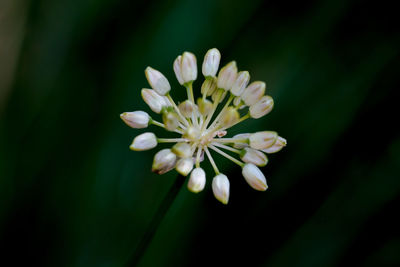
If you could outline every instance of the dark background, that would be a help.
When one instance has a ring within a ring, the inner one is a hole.
[[[279,153],[269,156],[270,162],[263,170],[270,188],[262,193],[251,189],[242,178],[238,167],[218,157],[218,166],[231,180],[231,196],[229,205],[223,206],[212,196],[210,168],[206,189],[201,193],[193,194],[182,188],[141,259],[139,266],[226,266],[241,263],[246,266],[400,266],[399,204],[400,181],[399,101],[399,53],[398,10],[387,1],[351,1],[339,0],[309,1],[183,1],[40,0],[1,0],[0,5],[0,252],[0,266],[122,266],[136,248],[155,212],[177,176],[175,171],[159,176],[150,172],[153,154],[157,151],[135,152],[128,150],[132,138],[143,131],[130,129],[118,118],[121,111],[148,110],[140,96],[140,88],[148,86],[144,74],[145,67],[149,65],[162,71],[171,81],[173,98],[182,100],[186,91],[177,83],[172,70],[173,59],[184,51],[196,53],[199,67],[206,51],[215,46],[222,52],[222,64],[236,59],[240,70],[249,70],[253,80],[265,80],[268,93],[275,98],[274,112],[258,120],[248,120],[228,134],[268,129],[277,131],[288,140],[288,146]],[[198,80],[195,85],[198,91],[201,84]]]

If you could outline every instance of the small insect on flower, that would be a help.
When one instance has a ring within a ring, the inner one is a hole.
[[[253,133],[242,133],[230,138],[225,137],[229,129],[249,118],[258,119],[269,113],[274,108],[274,102],[271,96],[265,94],[266,86],[264,82],[258,81],[250,83],[250,74],[246,71],[239,72],[235,61],[231,61],[218,72],[221,56],[217,49],[213,48],[206,53],[202,67],[202,73],[205,78],[200,90],[201,96],[196,99],[193,90],[193,83],[197,78],[198,73],[196,56],[189,52],[185,52],[176,58],[173,64],[173,69],[179,83],[187,89],[187,99],[176,104],[170,94],[171,87],[166,77],[159,71],[150,67],[146,68],[145,73],[151,89],[143,88],[141,94],[143,99],[153,112],[160,114],[162,122],[154,120],[144,111],[125,112],[120,115],[121,119],[130,127],[140,129],[153,125],[161,127],[168,131],[177,133],[181,136],[177,138],[160,138],[149,132],[136,136],[130,146],[132,150],[139,151],[148,150],[156,147],[158,143],[175,143],[170,149],[163,149],[156,153],[152,166],[153,172],[160,174],[176,169],[179,174],[187,177],[190,173],[187,186],[190,191],[197,193],[204,189],[206,182],[206,173],[200,165],[206,155],[215,173],[212,179],[212,190],[216,199],[227,205],[230,194],[230,183],[228,177],[220,172],[211,154],[210,150],[230,160],[241,167],[244,179],[255,190],[264,191],[268,188],[265,176],[259,168],[265,166],[268,162],[267,154],[275,153],[281,150],[287,143],[286,139],[280,136],[274,131],[261,131]],[[226,152],[236,154],[235,158]],[[220,103],[222,107],[216,115]]]

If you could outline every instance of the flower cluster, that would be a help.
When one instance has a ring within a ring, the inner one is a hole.
[[[133,128],[145,128],[152,124],[180,134],[180,138],[157,138],[154,133],[147,132],[135,137],[129,148],[136,151],[148,150],[156,147],[158,143],[175,143],[171,148],[163,149],[156,153],[152,166],[152,171],[161,174],[165,173],[175,168],[181,175],[186,176],[190,174],[188,185],[189,190],[196,193],[204,189],[206,182],[206,173],[200,165],[206,154],[216,174],[212,182],[212,188],[214,195],[220,202],[227,204],[229,199],[230,184],[227,176],[221,173],[216,165],[210,152],[212,150],[235,163],[241,167],[244,178],[251,187],[260,191],[264,191],[268,188],[264,174],[257,166],[265,166],[268,161],[266,154],[278,152],[286,145],[286,140],[273,131],[262,131],[254,133],[244,133],[228,138],[223,137],[227,134],[227,129],[249,118],[257,119],[267,114],[272,110],[274,102],[271,96],[265,95],[266,84],[258,80],[249,84],[250,76],[247,71],[238,71],[235,61],[230,62],[218,72],[221,56],[217,49],[213,48],[206,53],[202,67],[202,73],[205,79],[201,87],[201,96],[195,100],[192,86],[198,75],[196,58],[191,52],[185,52],[176,58],[173,64],[173,68],[179,83],[186,88],[188,99],[176,104],[170,94],[171,87],[166,77],[159,71],[150,67],[146,67],[145,74],[152,89],[143,88],[141,92],[142,97],[152,111],[161,115],[162,122],[156,121],[143,111],[126,112],[121,114],[122,120],[129,126]],[[226,152],[227,151],[237,154],[240,159],[236,158]]]

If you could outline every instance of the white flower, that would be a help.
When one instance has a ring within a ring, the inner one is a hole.
[[[169,83],[165,76],[160,72],[150,67],[147,67],[145,71],[146,76],[149,83],[152,88],[160,95],[167,95],[171,88]]]
[[[231,89],[231,93],[236,96],[241,96],[248,84],[250,79],[250,76],[248,72],[246,71],[242,71],[238,73],[237,78],[233,85]]]
[[[121,119],[129,126],[135,128],[144,128],[151,124],[180,135],[175,138],[158,138],[153,133],[147,132],[136,137],[130,147],[133,150],[146,150],[156,147],[158,143],[173,143],[172,148],[163,149],[156,153],[151,170],[157,173],[162,174],[175,168],[182,176],[190,175],[187,186],[190,191],[197,193],[204,189],[206,182],[206,175],[201,166],[203,159],[207,157],[216,175],[212,181],[212,188],[214,195],[221,203],[228,204],[230,188],[228,177],[220,172],[211,152],[216,153],[228,159],[241,167],[244,178],[254,189],[262,191],[268,189],[265,178],[258,166],[265,166],[268,161],[267,156],[263,153],[274,153],[282,149],[286,144],[286,140],[273,131],[262,131],[254,133],[244,133],[238,134],[233,137],[226,137],[229,133],[231,127],[247,119],[257,119],[269,113],[273,107],[274,103],[272,97],[264,95],[265,91],[265,83],[260,81],[254,82],[249,85],[250,75],[247,71],[238,71],[236,62],[232,61],[221,69],[216,77],[221,57],[219,51],[215,48],[208,51],[203,62],[202,71],[205,79],[197,96],[193,90],[193,82],[197,77],[197,67],[196,58],[191,52],[186,52],[176,58],[173,64],[174,71],[179,83],[185,87],[187,95],[187,99],[175,101],[170,94],[170,85],[165,76],[155,69],[148,67],[145,72],[152,89],[142,89],[141,93],[143,99],[153,112],[160,114],[162,122],[156,120],[143,111],[127,112],[121,114]]]
[[[246,147],[246,148],[243,149],[241,153],[241,158],[244,162],[248,163],[252,163],[258,166],[262,166],[261,167],[265,166],[268,162],[267,156],[262,152],[258,150]]]
[[[192,192],[197,193],[203,190],[205,186],[206,182],[206,175],[203,169],[199,167],[194,169],[193,170],[190,175],[190,178],[188,182],[188,189]]]
[[[173,131],[178,128],[179,124],[179,118],[177,114],[175,112],[171,111],[169,112],[164,112],[162,117],[164,125],[165,125],[165,129],[169,131]]]
[[[217,87],[226,90],[230,90],[235,82],[237,77],[237,69],[236,62],[232,61],[222,68],[219,73],[218,76]]]
[[[180,54],[176,59],[173,64],[173,68],[177,79],[180,84],[183,85],[184,83],[184,81],[182,76],[181,67],[182,57]]]
[[[189,118],[190,118],[193,113],[195,108],[196,108],[194,104],[190,100],[186,100],[184,101],[178,105],[179,110],[184,117]]]
[[[148,150],[153,148],[157,146],[157,140],[156,136],[152,133],[151,132],[147,132],[135,137],[130,147],[131,150],[140,151]]]
[[[152,171],[156,173],[161,174],[165,173],[171,170],[175,167],[177,156],[173,153],[172,153],[171,149],[165,149],[161,150],[155,154],[152,167]]]
[[[252,83],[244,90],[244,91],[241,97],[244,102],[247,106],[250,106],[258,102],[263,96],[264,95],[266,86],[264,82],[261,82],[257,81]]]
[[[181,63],[181,68],[182,78],[185,84],[186,83],[191,82],[197,79],[197,65],[196,58],[193,53],[188,52],[184,52],[182,56]]]
[[[248,164],[245,164],[242,170],[242,174],[249,185],[256,190],[260,191],[264,191],[268,188],[264,174],[261,171],[258,167],[251,163],[246,163]]]
[[[251,117],[257,119],[262,117],[267,114],[272,110],[274,103],[272,97],[268,96],[263,96],[259,101],[249,107],[249,113]]]
[[[142,111],[136,111],[132,112],[125,112],[120,115],[121,119],[129,126],[133,128],[138,128],[136,129],[144,128],[148,127],[150,121],[150,117],[146,112]]]
[[[249,146],[249,137],[252,135],[249,133],[241,133],[243,134],[238,134],[233,137],[233,139],[238,140],[242,140],[242,142],[234,142],[233,147],[237,149],[242,149]]]
[[[265,149],[270,147],[276,142],[277,136],[278,136],[276,132],[270,131],[264,131],[262,132],[258,132],[253,134],[249,137],[249,141],[250,147],[254,148],[255,149]]]
[[[216,73],[217,73],[221,57],[221,55],[218,49],[214,48],[209,50],[208,50],[204,58],[203,64],[202,67],[202,72],[205,77],[215,77]]]
[[[262,150],[264,152],[269,154],[278,152],[279,151],[285,146],[286,146],[287,142],[283,137],[278,136],[275,143],[270,147]]]
[[[183,158],[188,158],[192,156],[192,153],[191,148],[189,144],[184,142],[179,142],[181,143],[176,143],[171,149],[173,153],[175,153],[178,157]]]
[[[237,110],[233,107],[228,107],[224,113],[222,114],[220,122],[221,126],[222,126],[227,128],[236,123],[237,123],[240,118],[240,116]]]
[[[212,102],[207,99],[205,99],[199,98],[197,101],[198,109],[201,115],[206,116],[212,111]]]
[[[166,102],[164,97],[161,96],[153,90],[144,88],[141,92],[142,97],[145,102],[150,108],[153,112],[158,113],[160,113],[163,108],[167,106],[168,106]]]
[[[222,174],[219,174],[213,178],[212,184],[212,188],[215,198],[224,204],[227,204],[229,200],[230,188],[230,183],[226,175]]]
[[[192,171],[193,167],[193,159],[191,158],[182,158],[178,160],[176,164],[176,169],[181,175],[186,176]]]

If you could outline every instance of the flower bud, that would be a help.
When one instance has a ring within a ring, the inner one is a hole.
[[[240,157],[243,161],[247,163],[251,163],[255,165],[263,167],[264,166],[268,163],[268,160],[266,155],[262,152],[261,151],[246,147],[241,152]]]
[[[217,87],[217,81],[215,77],[207,79],[203,82],[201,89],[201,93],[203,94],[206,94],[206,96],[209,96],[213,94]]]
[[[164,112],[162,116],[163,122],[165,126],[165,130],[166,129],[169,131],[173,131],[177,129],[179,125],[179,118],[177,114],[173,111],[166,111],[168,112]]]
[[[270,147],[276,142],[277,136],[278,136],[276,132],[272,131],[263,131],[261,132],[253,133],[249,138],[249,143],[251,148],[258,149],[265,149]]]
[[[239,121],[240,116],[238,112],[235,108],[231,106],[230,108],[229,106],[223,114],[220,120],[222,126],[227,128],[231,126],[237,122],[238,121]]]
[[[268,96],[263,96],[258,102],[253,105],[250,106],[249,111],[251,117],[257,119],[269,113],[272,109],[274,105],[274,101],[273,101],[272,97]]]
[[[190,126],[185,130],[185,131],[182,137],[185,138],[189,139],[190,140],[194,140],[198,139],[200,135],[199,131],[196,127]]]
[[[213,195],[214,193],[215,198],[224,204],[227,204],[229,200],[230,183],[226,175],[222,174],[219,174],[213,178],[212,185]]]
[[[264,152],[269,154],[278,152],[279,151],[285,146],[286,146],[287,142],[283,137],[278,136],[275,143],[270,147],[262,150]]]
[[[157,141],[156,135],[155,137],[154,133],[148,132],[146,132],[135,137],[130,147],[131,150],[140,151],[148,150],[153,148],[157,146],[158,142]]]
[[[238,96],[242,95],[249,82],[250,78],[250,76],[248,72],[246,71],[242,71],[238,73],[236,80],[233,85],[230,91],[233,95]]]
[[[221,55],[218,49],[214,48],[209,50],[208,50],[204,58],[203,64],[202,67],[202,72],[205,77],[215,77],[216,73],[217,73],[221,57]]]
[[[181,175],[186,176],[192,171],[193,167],[193,159],[191,158],[183,158],[179,159],[176,165],[176,169]]]
[[[155,154],[152,166],[152,171],[158,174],[163,174],[169,171],[175,167],[177,157],[176,156],[170,149],[163,149],[161,150]]]
[[[160,113],[163,107],[167,106],[165,99],[163,96],[161,96],[153,90],[151,89],[144,89],[146,88],[142,89],[141,94],[143,99],[148,105],[152,111],[158,114]]]
[[[189,100],[185,100],[185,101],[180,103],[178,106],[179,110],[183,116],[187,118],[191,117],[195,109],[195,105]]]
[[[160,95],[167,95],[171,88],[169,83],[166,77],[160,72],[150,67],[146,67],[145,74],[148,81],[151,87]]]
[[[190,178],[187,185],[189,190],[194,193],[197,193],[203,190],[205,186],[206,182],[206,175],[203,169],[199,167],[193,170],[190,175]]]
[[[133,112],[125,112],[120,115],[121,119],[129,126],[133,128],[137,128],[138,129],[147,127],[150,121],[150,117],[146,112],[142,111],[135,111]]]
[[[191,146],[187,143],[181,142],[180,143],[176,143],[172,148],[171,151],[179,157],[182,158],[188,158],[192,156]]]
[[[180,84],[183,85],[184,83],[184,81],[182,75],[181,68],[181,64],[182,56],[178,56],[175,60],[173,64],[173,68],[177,79]]]
[[[218,95],[221,94],[221,90],[222,91],[222,95],[219,98],[219,103],[221,103],[227,94],[227,91],[226,91],[222,89],[218,89],[216,90],[215,90],[211,97],[214,102],[216,101]]]
[[[217,83],[218,87],[227,91],[231,89],[237,77],[237,69],[236,62],[232,61],[225,66],[221,69],[218,75],[218,79]]]
[[[233,146],[234,148],[238,149],[242,149],[249,146],[249,143],[247,142],[235,142]],[[232,137],[235,139],[246,139],[248,140],[251,135],[250,133],[241,133],[243,134],[238,134]]]
[[[199,111],[201,114],[201,115],[205,116],[209,114],[211,112],[213,104],[212,103],[212,102],[206,99],[198,98],[197,103],[199,110]]]
[[[184,52],[182,56],[181,63],[181,68],[182,78],[185,84],[186,83],[191,82],[197,79],[197,64],[195,55],[189,52]]]
[[[266,86],[264,82],[256,81],[252,83],[244,90],[244,91],[241,97],[247,106],[250,106],[254,104],[260,100],[263,95],[264,95]]]
[[[248,164],[245,164],[242,170],[242,174],[249,185],[256,190],[260,191],[264,191],[268,188],[264,174],[261,171],[258,167],[251,163],[246,163]]]

